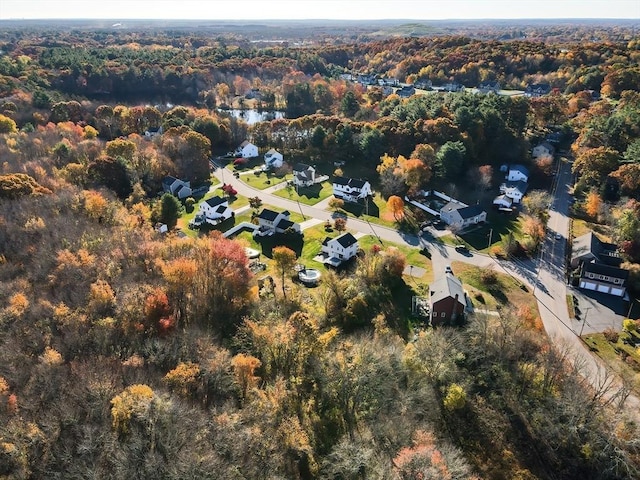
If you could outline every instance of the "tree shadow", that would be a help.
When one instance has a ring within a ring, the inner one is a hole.
[[[256,242],[261,246],[262,254],[271,259],[273,256],[273,248],[280,246],[284,246],[289,248],[295,252],[297,257],[300,258],[302,254],[302,250],[304,245],[304,237],[301,233],[277,233],[271,236],[255,237]]]

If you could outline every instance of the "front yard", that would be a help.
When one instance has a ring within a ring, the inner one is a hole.
[[[274,194],[275,195],[308,205],[314,205],[327,198],[333,194],[332,184],[327,181],[308,187],[299,187],[298,189],[293,185],[287,185],[287,187],[276,191]]]

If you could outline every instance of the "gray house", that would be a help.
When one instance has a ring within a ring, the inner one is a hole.
[[[440,210],[440,218],[448,225],[453,228],[460,230],[476,224],[486,222],[487,213],[479,204],[468,206],[457,202],[451,201]]]

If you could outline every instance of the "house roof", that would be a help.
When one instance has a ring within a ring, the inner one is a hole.
[[[507,205],[511,205],[513,203],[513,199],[503,194],[494,198],[493,203],[494,204],[498,204],[503,202],[509,204]]]
[[[357,239],[350,233],[344,233],[344,234],[334,239],[344,248],[347,248],[353,245],[353,244],[357,244]]]
[[[261,219],[268,221],[275,221],[279,214],[280,213],[266,208],[264,208],[257,217]]]
[[[458,208],[457,210],[459,214],[462,219],[466,219],[474,217],[485,211],[479,204]]]
[[[293,166],[293,171],[296,172],[305,172],[313,169],[312,167],[306,164],[302,163],[298,163]]]
[[[268,156],[276,155],[277,153],[279,156],[279,152],[276,149],[272,148],[266,152],[265,157]]]
[[[251,144],[246,140],[244,141],[240,144],[239,148],[243,148],[248,145]]]
[[[175,177],[171,176],[167,176],[163,178],[162,183],[164,185],[169,186],[176,182],[176,181],[180,181]]]
[[[615,266],[608,265],[592,262],[587,262],[583,264],[582,273],[590,272],[596,274],[603,275],[608,277],[621,279],[626,281],[629,275],[629,271]],[[599,281],[603,281],[606,282],[606,280],[599,279]],[[608,283],[613,283],[612,281]]]
[[[206,204],[213,208],[227,202],[227,200],[219,196],[215,196],[205,201]]]
[[[517,171],[523,174],[528,177],[529,175],[529,169],[523,165],[519,164],[515,164],[510,166],[509,171]]]
[[[517,189],[520,193],[524,195],[526,192],[528,188],[528,183],[524,181],[508,181],[504,183],[504,187],[507,189]]]
[[[362,189],[367,182],[366,180],[344,177],[334,177],[333,183],[338,185],[349,186],[358,189]]]
[[[221,205],[214,211],[221,214],[226,211],[228,207],[225,205]]]
[[[282,218],[275,227],[282,230],[286,230],[288,228],[292,227],[295,223],[285,218]]]
[[[574,239],[572,243],[572,260],[581,260],[585,257],[592,256],[597,260],[605,264],[615,266],[619,266],[622,260],[617,251],[617,246],[613,244],[605,242],[599,239],[593,231],[591,231],[583,235]]]
[[[463,305],[466,305],[464,289],[460,280],[452,274],[445,274],[445,275],[432,283],[430,289],[431,303],[433,304],[447,298],[457,298],[458,302]]]

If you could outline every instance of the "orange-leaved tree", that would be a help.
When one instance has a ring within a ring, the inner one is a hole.
[[[296,262],[297,257],[295,252],[289,248],[285,246],[276,246],[272,252],[273,258],[281,274],[281,278],[283,295],[286,299],[285,278],[286,272],[291,270],[294,266]]]
[[[399,221],[404,215],[404,202],[401,197],[393,195],[389,197],[387,202],[387,206],[393,214],[396,221]]]

